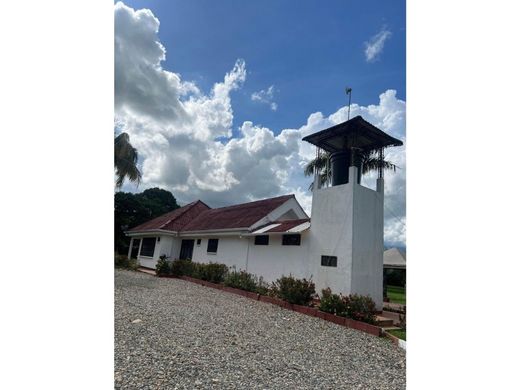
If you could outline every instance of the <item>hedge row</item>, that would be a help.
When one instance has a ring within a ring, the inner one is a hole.
[[[115,267],[118,268],[128,269],[133,270],[137,270],[137,269],[139,265],[136,259],[130,259],[125,255],[121,255],[115,254]]]
[[[156,272],[158,276],[187,276],[215,283],[220,283],[226,286],[273,297],[281,299],[292,304],[310,306],[313,300],[318,297],[315,290],[315,286],[312,280],[294,278],[293,276],[283,276],[269,285],[262,278],[242,270],[237,271],[234,267],[229,269],[225,264],[213,263],[196,263],[189,260],[183,260],[167,261],[163,255],[157,263]],[[374,301],[368,296],[353,294],[346,296],[333,294],[329,288],[323,290],[319,306],[321,311],[373,324],[375,323],[375,315],[376,309]]]
[[[319,308],[321,311],[364,322],[371,324],[375,324],[376,320],[376,306],[371,297],[356,294],[352,294],[345,296],[331,293],[330,287],[322,290],[322,296],[320,300]]]

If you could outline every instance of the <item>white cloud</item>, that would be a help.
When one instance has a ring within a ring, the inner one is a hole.
[[[254,101],[267,104],[270,106],[271,110],[276,111],[278,107],[277,103],[273,102],[274,96],[274,85],[272,85],[266,90],[262,90],[255,92],[251,95],[251,100]]]
[[[365,42],[365,58],[367,62],[371,62],[376,61],[383,49],[386,41],[391,36],[391,32],[384,27],[379,33],[370,38],[369,42]]]
[[[312,179],[303,176],[303,167],[315,154],[314,146],[301,141],[303,136],[343,121],[347,119],[347,108],[343,107],[326,117],[320,112],[310,114],[305,124],[291,129],[284,129],[277,135],[270,129],[245,120],[238,128],[238,137],[232,137],[233,115],[230,93],[241,88],[247,77],[246,63],[239,59],[221,82],[216,82],[208,94],[203,93],[194,82],[183,81],[180,75],[163,69],[161,65],[167,52],[157,37],[159,22],[149,10],[136,11],[118,2],[115,6],[115,59],[116,65],[115,124],[118,129],[129,133],[132,144],[139,150],[143,181],[138,190],[158,186],[172,191],[181,204],[200,199],[215,207],[290,193],[294,193],[309,215],[311,206],[311,195],[307,189]],[[404,140],[405,118],[405,102],[396,98],[396,91],[388,90],[380,95],[378,104],[366,106],[351,105],[351,116],[359,115],[394,136]],[[387,175],[385,200],[390,210],[401,219],[405,220],[405,162],[404,147],[389,151],[389,157],[403,169]],[[404,227],[388,212],[384,231],[388,242],[402,243],[405,235]],[[135,185],[126,184],[124,190],[136,191]],[[368,186],[373,184],[373,177],[365,179]]]

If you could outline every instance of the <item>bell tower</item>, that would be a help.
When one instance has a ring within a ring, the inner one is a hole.
[[[329,178],[330,186],[320,187],[318,179],[315,174],[313,189],[311,224],[309,239],[309,265],[318,292],[329,286],[334,293],[371,295],[379,310],[382,306],[383,288],[383,238],[384,222],[383,218],[384,186],[383,169],[384,149],[393,146],[402,146],[402,141],[392,137],[365,120],[359,115],[347,121],[305,137],[303,139],[329,154],[330,174]],[[364,161],[369,154],[376,154],[379,162],[376,191],[360,185]]]

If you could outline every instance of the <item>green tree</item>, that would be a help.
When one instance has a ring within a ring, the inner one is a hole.
[[[331,154],[328,152],[323,152],[317,157],[308,162],[304,167],[304,176],[313,176],[316,169],[318,174],[319,186],[321,187],[326,184],[328,184],[331,180],[330,158]],[[391,162],[386,160],[380,161],[377,150],[373,150],[366,152],[361,152],[362,168],[362,174],[365,174],[371,171],[377,171],[382,164],[383,169],[395,171],[397,166]],[[312,182],[309,187],[311,191],[313,188],[314,182]]]
[[[116,183],[116,187],[119,188],[123,185],[125,178],[139,185],[141,178],[141,173],[137,167],[138,153],[136,149],[131,145],[129,135],[123,132],[114,138],[114,167],[117,178]]]
[[[171,192],[158,188],[151,188],[137,194],[122,192],[116,192],[114,199],[114,249],[120,254],[127,254],[130,240],[123,232],[161,215],[179,208],[176,200]]]

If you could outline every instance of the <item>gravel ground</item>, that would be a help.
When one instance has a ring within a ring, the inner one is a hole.
[[[405,353],[387,340],[274,306],[180,280],[158,278],[138,272],[115,270],[115,388],[120,389],[405,389]]]

